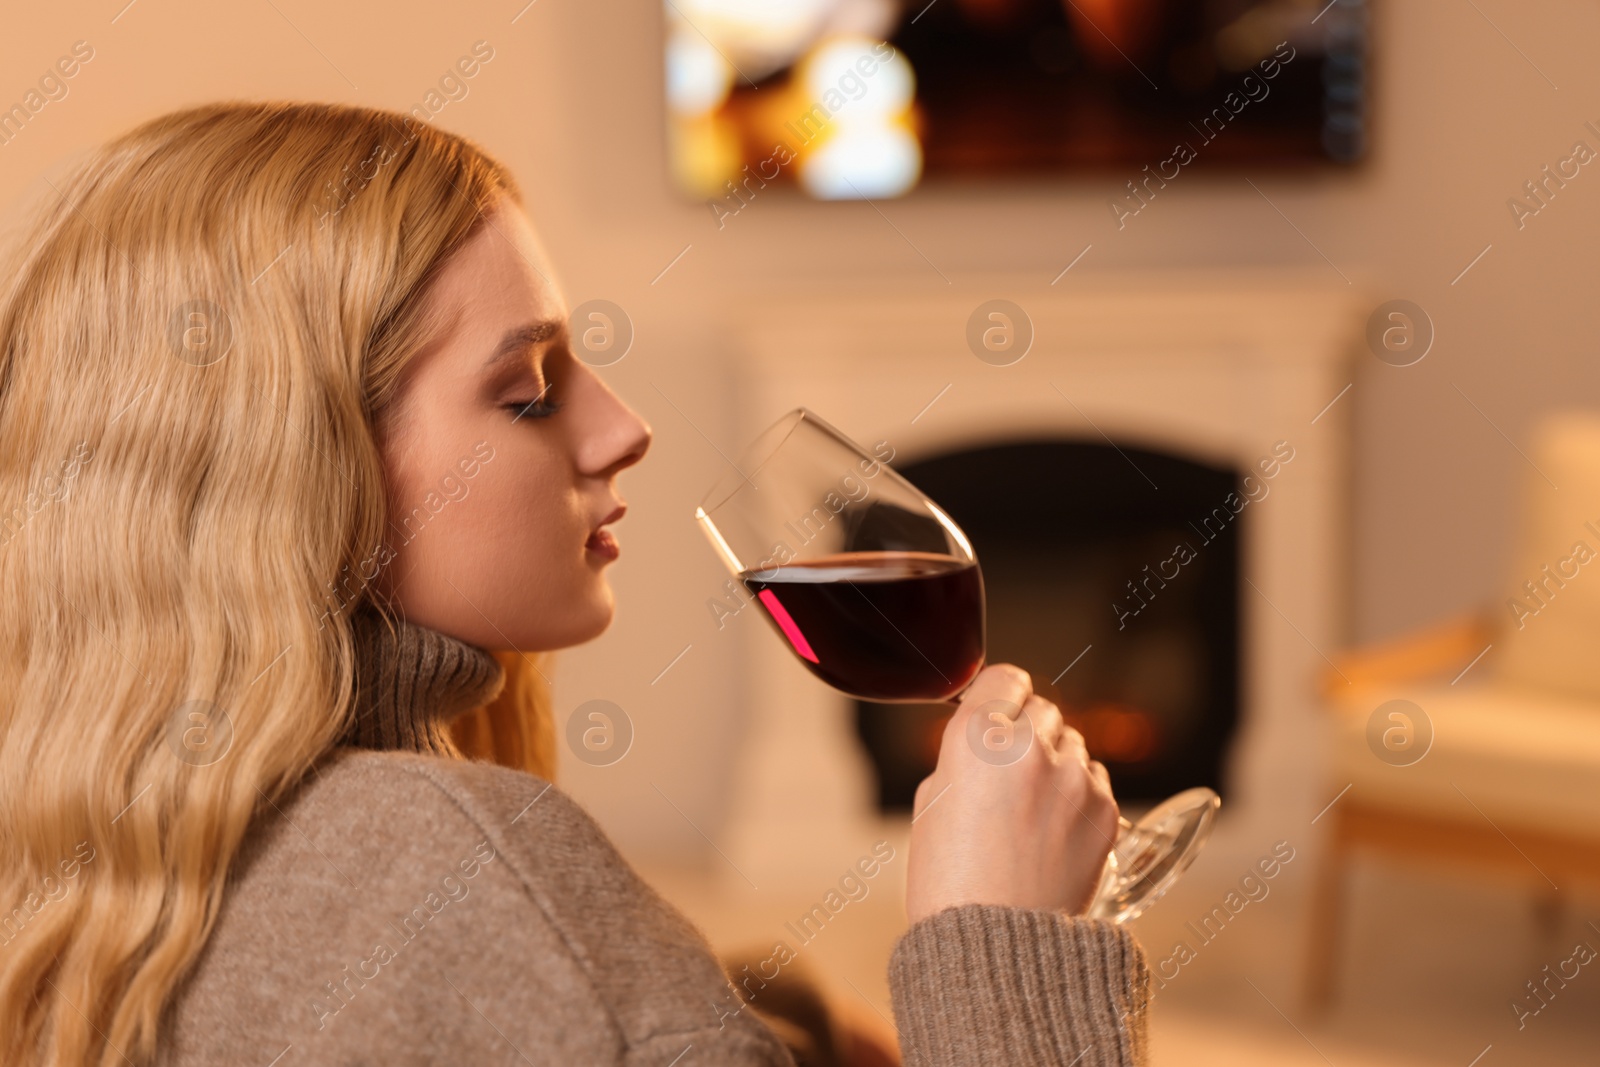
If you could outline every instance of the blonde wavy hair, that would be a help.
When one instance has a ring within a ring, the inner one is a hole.
[[[0,316],[0,911],[0,1061],[8,1065],[152,1062],[164,1013],[214,927],[229,870],[252,822],[331,752],[351,722],[355,673],[350,612],[371,596],[335,596],[391,530],[377,442],[404,369],[441,325],[425,294],[444,262],[477,231],[502,197],[523,202],[509,171],[472,143],[397,112],[315,103],[225,102],[183,110],[148,122],[83,156],[58,180],[12,251]],[[554,768],[553,726],[537,657],[495,651],[508,676],[500,697],[454,724],[461,751],[551,778]],[[197,722],[211,750],[200,756],[194,743]]]

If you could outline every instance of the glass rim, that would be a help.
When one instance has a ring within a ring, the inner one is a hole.
[[[697,511],[708,516],[728,502],[747,481],[751,481],[777,454],[803,423],[808,419],[858,452],[860,448],[803,405],[785,413],[762,430],[740,455],[740,460],[746,460],[759,453],[759,461],[746,473],[741,470],[740,466],[729,461],[733,469],[720,475],[699,503]],[[769,446],[764,444],[767,438],[781,430],[781,435]]]

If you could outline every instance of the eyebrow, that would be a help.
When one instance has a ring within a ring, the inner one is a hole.
[[[490,370],[520,355],[530,347],[552,338],[564,325],[560,320],[548,319],[521,325],[508,330],[483,366],[483,370]]]

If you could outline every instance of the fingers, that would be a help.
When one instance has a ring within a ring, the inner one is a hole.
[[[1056,751],[1063,757],[1072,757],[1088,768],[1089,762],[1085,739],[1078,730],[1069,726],[1065,726]]]
[[[970,707],[976,708],[994,701],[1003,701],[1010,706],[1003,709],[1007,717],[1014,720],[1033,693],[1030,676],[1020,668],[1010,664],[998,664],[983,668],[963,696],[961,703],[963,709]],[[1001,710],[997,704],[994,710]]]
[[[952,743],[952,739],[965,735],[974,714],[989,723],[996,714],[1015,722],[1032,694],[1031,678],[1026,672],[1012,664],[999,664],[983,668],[963,695],[959,707],[946,723],[941,754]]]
[[[1059,709],[1054,703],[1041,696],[1034,694],[1029,697],[1023,707],[1023,713],[1026,714],[1036,737],[1046,751],[1055,752],[1059,750],[1063,732],[1067,730]]]
[[[1112,792],[1108,770],[1101,761],[1093,760],[1088,762],[1088,768],[1095,783],[1109,796]]]
[[[1076,781],[1079,794],[1098,793],[1109,799],[1112,795],[1108,771],[1101,762],[1090,759],[1083,734],[1067,724],[1058,705],[1033,691],[1030,675],[1011,664],[997,664],[984,669],[969,688],[958,709],[945,726],[946,743],[941,749],[939,769],[949,770],[946,754],[958,734],[966,735],[967,744],[985,764],[1010,765],[1029,753],[1022,747],[1012,753],[1013,735],[1001,729],[1007,719],[1017,722],[1016,730],[1028,732],[1019,736],[1028,746],[1040,749],[1032,758],[1044,760]],[[978,752],[973,731],[986,742],[992,737],[1003,736],[1011,743]],[[972,722],[975,715],[983,721],[981,728]],[[919,789],[917,804],[921,805],[923,789]]]
[[[1097,792],[1101,795],[1108,811],[1108,826],[1114,827],[1120,815],[1120,809],[1113,793],[1107,768],[1098,759],[1089,762],[1089,773]],[[1114,830],[1108,830],[1114,837]]]
[[[1035,733],[1046,751],[1055,754],[1057,763],[1067,759],[1075,760],[1089,772],[1091,768],[1085,740],[1080,732],[1066,723],[1058,706],[1045,698],[1036,694],[1029,698],[1024,707]]]

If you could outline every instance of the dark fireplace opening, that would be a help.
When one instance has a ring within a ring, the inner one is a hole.
[[[1239,714],[1239,526],[1247,517],[1240,473],[1136,448],[1046,439],[980,447],[896,465],[896,469],[949,513],[970,538],[982,571],[987,597],[987,663],[1014,662],[1032,674],[1035,691],[1058,703],[1067,722],[1084,734],[1091,755],[1107,765],[1119,802],[1158,801],[1184,788],[1206,785],[1223,794],[1224,762]],[[875,772],[880,810],[910,810],[919,781],[934,769],[943,726],[953,709],[945,705],[894,705],[855,701],[855,725]]]

